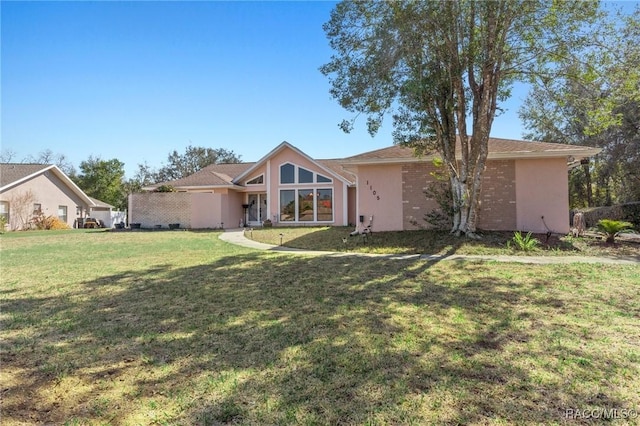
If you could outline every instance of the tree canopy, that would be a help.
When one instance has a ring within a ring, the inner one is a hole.
[[[221,148],[213,149],[215,148],[196,147],[188,145],[182,155],[175,150],[168,155],[167,163],[153,173],[153,181],[160,182],[173,180],[185,177],[194,173],[211,164],[224,163],[239,163],[241,158],[232,151]],[[139,173],[144,174],[145,165],[139,165]]]
[[[107,160],[103,160],[98,157],[91,156],[85,161],[81,162],[80,167],[80,173],[73,179],[77,184],[87,195],[112,205],[118,209],[125,209],[127,205],[126,193],[123,186],[125,173],[124,170],[124,163],[116,159]]]
[[[609,204],[640,199],[640,13],[625,16],[618,13],[592,30],[592,43],[582,51],[576,51],[558,61],[558,73],[554,79],[537,79],[520,111],[520,116],[528,130],[526,137],[539,140],[600,147],[604,151],[597,156],[595,163],[571,170],[571,203],[575,207]]]
[[[582,32],[585,24],[597,17],[597,2],[563,2],[499,0],[495,1],[401,1],[387,2],[365,1],[345,1],[337,4],[324,28],[331,46],[335,52],[330,61],[321,67],[321,72],[330,78],[332,96],[348,111],[355,115],[366,114],[369,133],[375,134],[388,114],[393,116],[395,142],[408,144],[419,150],[437,150],[447,167],[454,204],[453,233],[475,236],[479,196],[484,168],[488,152],[488,137],[500,102],[508,96],[511,83],[517,79],[528,79],[531,74],[553,74],[555,60],[566,55],[578,44],[585,42],[588,36]],[[354,122],[353,118],[340,124],[344,131],[349,131]],[[456,144],[460,154],[456,157]]]

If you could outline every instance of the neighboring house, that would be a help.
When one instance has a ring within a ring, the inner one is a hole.
[[[9,230],[17,230],[27,228],[34,215],[41,212],[46,216],[55,216],[72,228],[78,218],[83,218],[98,210],[110,210],[111,206],[89,197],[55,165],[7,163],[0,163],[0,214],[6,218]]]
[[[254,227],[269,219],[276,225],[296,225],[367,226],[373,217],[373,231],[407,230],[429,227],[423,216],[439,207],[435,200],[426,198],[425,191],[434,179],[431,174],[438,170],[433,163],[434,155],[415,157],[412,149],[394,146],[342,159],[316,160],[284,141],[256,163],[247,163],[211,165],[188,177],[146,188],[152,190],[162,185],[172,186],[177,192],[132,194],[129,199],[130,222],[140,223],[142,227],[166,226],[170,223],[178,223],[187,228],[231,228],[246,224]],[[487,230],[516,230],[565,233],[569,231],[568,168],[598,153],[600,149],[578,146],[491,138],[484,177],[477,228]]]

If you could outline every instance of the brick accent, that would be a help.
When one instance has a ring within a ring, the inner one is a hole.
[[[432,227],[424,219],[425,215],[430,212],[441,209],[435,199],[427,198],[425,191],[429,188],[429,183],[434,180],[431,173],[439,171],[431,162],[421,162],[419,163],[407,163],[402,165],[402,203],[403,229],[407,230],[416,229],[422,229]]]
[[[477,227],[486,230],[513,230],[517,228],[516,215],[516,203],[515,160],[488,160],[485,169]],[[429,183],[434,180],[431,174],[439,170],[433,164],[426,162],[406,163],[402,165],[402,178],[403,190],[402,199],[403,229],[407,230],[423,228],[430,228],[429,224],[424,220],[424,216],[431,211],[439,210],[439,206],[436,200],[427,198],[424,191],[429,187]]]
[[[143,228],[153,228],[157,225],[162,225],[163,228],[167,228],[169,223],[180,223],[180,228],[191,228],[191,215],[192,193],[175,192],[173,193],[137,193],[131,194],[129,201],[129,209],[130,223],[140,223]]]
[[[479,209],[477,226],[479,229],[492,230],[517,230],[516,189],[515,160],[489,160],[486,164],[481,193],[481,200]]]

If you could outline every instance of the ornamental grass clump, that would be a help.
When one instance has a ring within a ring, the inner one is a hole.
[[[598,231],[606,235],[606,243],[615,243],[615,238],[620,234],[624,232],[630,232],[631,228],[633,228],[633,224],[629,222],[606,219],[601,219],[603,220],[598,221],[597,226]]]
[[[535,249],[539,245],[540,241],[532,236],[531,232],[529,232],[524,236],[520,231],[516,231],[513,238],[507,242],[507,248],[511,248],[513,242],[513,247],[519,250],[524,251],[531,251]]]

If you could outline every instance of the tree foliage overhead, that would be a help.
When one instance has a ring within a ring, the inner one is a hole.
[[[123,209],[127,207],[126,194],[124,190],[124,163],[116,159],[107,160],[103,160],[98,157],[91,156],[85,161],[81,162],[80,167],[80,173],[73,179],[76,183],[87,195],[112,205],[118,209]]]
[[[528,130],[526,137],[533,139],[598,147],[604,150],[598,155],[594,164],[574,169],[571,175],[571,202],[576,207],[608,204],[640,199],[640,13],[638,8],[635,14],[627,15],[613,14],[608,21],[593,29],[591,44],[584,51],[575,51],[558,62],[558,74],[554,79],[542,78],[536,80],[528,97],[520,110],[520,116]]]
[[[347,1],[337,4],[324,28],[331,46],[336,52],[328,63],[321,67],[321,72],[330,78],[332,95],[344,108],[355,115],[366,114],[369,133],[376,134],[386,114],[393,114],[394,142],[408,144],[421,151],[437,149],[447,167],[454,202],[453,233],[475,235],[482,177],[488,152],[488,137],[500,102],[508,96],[510,84],[517,79],[528,79],[531,74],[554,73],[552,63],[588,38],[581,31],[582,26],[596,16],[597,4],[592,2],[563,2],[499,0],[495,1],[401,1],[387,2],[365,1]],[[353,118],[340,124],[344,131],[349,131],[355,122]]]
[[[236,163],[240,162],[240,156],[238,156],[232,151],[221,148],[216,149],[212,148],[196,147],[188,145],[182,155],[175,150],[168,155],[167,164],[158,169],[154,174],[153,179],[156,182],[163,182],[182,178],[190,175],[209,165],[223,163]],[[144,166],[139,165],[139,172],[144,173]]]

